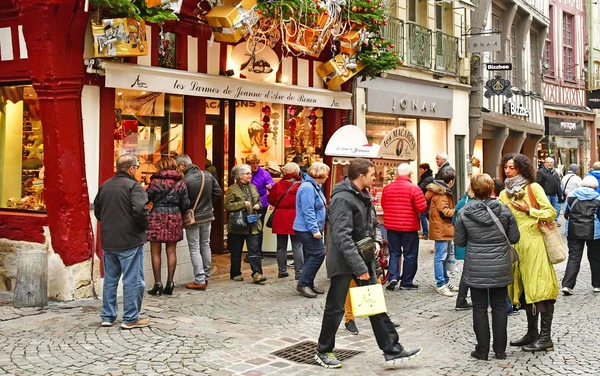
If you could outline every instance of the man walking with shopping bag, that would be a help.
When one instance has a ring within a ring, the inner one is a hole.
[[[359,157],[351,162],[348,169],[348,177],[334,187],[329,212],[329,229],[327,271],[331,284],[327,297],[319,340],[315,360],[325,368],[340,368],[342,364],[333,353],[336,332],[344,315],[345,299],[352,279],[359,280],[359,285],[376,284],[376,270],[373,255],[366,251],[362,254],[359,248],[366,250],[369,244],[381,242],[381,238],[376,238],[377,219],[372,214],[372,204],[369,189],[373,184],[375,171],[373,162]],[[420,352],[420,348],[406,349],[400,344],[397,332],[386,313],[381,313],[369,317],[378,344],[384,355],[386,367],[392,367],[402,362],[413,358]]]

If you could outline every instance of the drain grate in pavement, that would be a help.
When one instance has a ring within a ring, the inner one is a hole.
[[[271,354],[285,359],[299,363],[311,365],[319,365],[314,359],[317,347],[317,343],[310,341],[305,341],[272,353]],[[335,349],[334,352],[338,360],[343,361],[364,352],[362,351],[339,349]]]

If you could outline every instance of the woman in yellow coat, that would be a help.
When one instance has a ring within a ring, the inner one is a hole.
[[[521,236],[515,248],[519,255],[519,261],[513,265],[514,283],[508,288],[514,305],[524,305],[527,315],[528,329],[526,335],[519,340],[510,342],[511,346],[522,346],[523,351],[546,351],[553,350],[553,343],[551,339],[551,328],[554,310],[554,306],[559,290],[558,283],[553,266],[548,258],[544,241],[541,233],[537,226],[538,221],[552,221],[556,216],[556,211],[547,198],[542,187],[536,182],[532,162],[523,154],[506,154],[503,159],[503,178],[505,182],[505,188],[500,195],[500,201],[509,206],[516,219]],[[528,188],[530,188],[539,206],[539,210],[532,207]],[[538,316],[541,316],[541,327],[538,335]]]

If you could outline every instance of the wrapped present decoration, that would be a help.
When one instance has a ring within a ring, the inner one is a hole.
[[[95,57],[120,57],[143,56],[148,54],[148,50],[145,26],[144,21],[139,21],[132,18],[116,18],[114,19],[103,19],[100,24],[96,24],[92,23],[92,32],[94,40],[94,53]]]
[[[364,35],[366,31],[366,26],[359,26],[355,25],[350,30],[339,37],[340,47],[340,53],[350,56],[353,56],[357,53],[361,43],[364,38]]]
[[[206,14],[206,21],[210,26],[216,41],[223,42],[236,43],[252,31],[252,28],[258,20],[258,14],[254,11],[258,0],[222,0],[223,5],[214,7],[211,11]]]
[[[323,64],[316,69],[318,74],[325,82],[329,88],[337,87],[347,81],[363,69],[364,69],[365,65],[359,61],[357,61],[355,57],[350,57],[343,54],[338,54],[332,59]]]
[[[288,22],[286,26],[286,44],[298,52],[306,54],[313,57],[318,57],[327,44],[331,35],[331,28],[326,26],[330,17],[328,12],[319,12],[317,20],[313,26],[308,26],[300,24],[296,22]]]

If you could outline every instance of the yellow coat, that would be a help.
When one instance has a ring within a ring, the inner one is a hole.
[[[554,268],[548,258],[542,234],[537,227],[538,220],[547,221],[555,220],[556,210],[550,203],[542,187],[536,183],[531,183],[531,189],[541,209],[530,208],[530,214],[515,210],[510,204],[511,200],[504,189],[501,193],[499,199],[510,208],[516,219],[521,236],[520,241],[514,246],[519,256],[519,262],[513,264],[514,283],[509,286],[509,294],[514,305],[519,306],[519,298],[525,291],[525,302],[530,304],[546,300],[557,300],[559,288]],[[515,200],[519,203],[526,202],[531,206],[527,187],[524,187],[525,195],[522,200]]]

